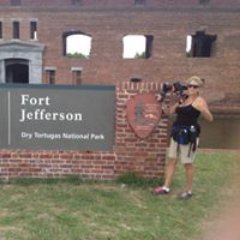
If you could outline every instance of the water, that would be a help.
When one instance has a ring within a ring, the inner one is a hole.
[[[201,148],[218,149],[240,149],[240,115],[215,115],[214,118],[214,122],[210,123],[202,119],[200,119],[201,130],[200,143],[199,147]],[[173,120],[174,119],[171,119],[170,124],[172,124]]]
[[[216,115],[214,120],[211,124],[203,120],[199,121],[202,127],[202,132],[201,136],[200,145],[199,147],[204,148],[225,149],[240,149],[240,115],[232,115],[228,116],[224,115]]]

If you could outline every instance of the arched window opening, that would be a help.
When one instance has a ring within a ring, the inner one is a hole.
[[[86,59],[90,57],[92,41],[92,37],[82,33],[77,32],[75,33],[66,33],[64,36],[64,55],[68,56],[69,57]]]
[[[123,58],[126,59],[135,59],[148,58],[150,57],[152,52],[152,48],[153,36],[147,35],[128,35],[124,37],[123,38]]]

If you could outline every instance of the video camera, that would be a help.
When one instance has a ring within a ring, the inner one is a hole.
[[[187,90],[187,86],[179,82],[174,82],[173,84],[167,83],[163,83],[161,86],[160,94],[162,98],[161,97],[161,101],[166,97],[167,93],[172,92],[179,97],[183,99],[187,97],[186,92],[185,94],[185,90]]]

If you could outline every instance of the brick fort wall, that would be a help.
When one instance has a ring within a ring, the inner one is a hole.
[[[10,0],[1,1],[0,10],[2,25],[2,38],[0,43],[12,41],[12,21],[17,19],[20,23],[20,41],[44,44],[42,82],[48,83],[46,72],[47,67],[56,70],[55,84],[76,84],[72,77],[72,68],[82,69],[81,80],[83,84],[114,84],[120,81],[128,81],[132,78],[140,78],[144,81],[155,82],[182,80],[196,74],[206,79],[205,97],[210,102],[223,99],[229,96],[239,94],[240,90],[239,77],[240,71],[239,60],[240,44],[239,40],[240,34],[239,29],[240,17],[239,13],[240,5],[239,0],[212,0],[205,4],[198,4],[202,1],[195,0],[173,1],[160,0],[147,0],[143,6],[135,5],[133,0],[126,0],[116,1],[112,0],[82,1],[80,6],[72,6],[70,0],[39,1],[31,0],[22,0],[22,6],[10,7]],[[63,32],[80,31],[92,37],[92,47],[89,59],[74,59],[63,55]],[[122,53],[123,47],[122,38],[128,34],[153,35],[153,41],[152,56],[147,59],[122,59]],[[211,57],[199,58],[186,57],[186,35],[193,34],[202,29],[208,34],[216,35],[217,39],[213,47]],[[37,21],[38,40],[29,40],[29,22],[33,19]]]

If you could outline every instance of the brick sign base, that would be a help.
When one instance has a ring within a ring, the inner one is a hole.
[[[116,111],[115,134],[115,144],[112,151],[99,151],[95,152],[87,151],[70,151],[48,150],[44,151],[32,150],[12,150],[0,149],[0,179],[7,179],[23,177],[42,178],[62,177],[74,175],[78,175],[80,178],[99,179],[113,179],[122,174],[129,172],[133,172],[138,174],[143,177],[150,178],[158,177],[162,175],[165,162],[165,157],[167,145],[167,140],[168,118],[163,116],[152,133],[146,138],[142,139],[136,136],[127,120],[126,113],[127,103],[130,98],[140,93],[150,93],[157,94],[161,85],[157,83],[135,83],[123,82],[116,85]]]

